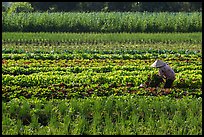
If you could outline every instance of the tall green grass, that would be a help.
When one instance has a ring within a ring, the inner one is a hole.
[[[158,13],[142,12],[112,12],[108,13],[100,12],[81,13],[69,12],[64,12],[60,13],[15,13],[9,14],[3,13],[2,18],[2,31],[5,32],[104,32],[164,32],[202,32],[202,13],[198,12],[188,13],[182,13],[184,12],[176,13],[162,12]]]
[[[29,135],[38,134],[44,135],[71,134],[77,135],[78,134],[82,135],[86,134],[91,135],[127,135],[125,134],[134,135],[139,135],[143,134],[150,135],[175,135],[202,135],[202,99],[198,98],[190,99],[191,98],[174,99],[167,97],[140,97],[131,95],[129,96],[117,97],[115,96],[90,98],[82,99],[73,98],[69,100],[52,100],[48,101],[40,100],[30,100],[24,101],[21,99],[14,99],[7,103],[3,102],[2,105],[2,135],[8,135],[25,134]],[[27,113],[20,113],[23,111],[27,111]],[[15,107],[17,109],[10,110]]]

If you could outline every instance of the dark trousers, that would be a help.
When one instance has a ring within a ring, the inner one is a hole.
[[[165,88],[171,88],[174,80],[168,79],[167,79],[165,84],[164,87]]]

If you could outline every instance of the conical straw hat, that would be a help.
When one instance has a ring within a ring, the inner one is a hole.
[[[164,63],[164,62],[160,60],[156,60],[151,66],[152,67],[161,67],[165,65],[167,63]]]

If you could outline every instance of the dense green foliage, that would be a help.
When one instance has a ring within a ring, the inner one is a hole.
[[[15,13],[26,12],[31,12],[35,9],[33,9],[30,3],[26,2],[17,2],[13,3],[9,8],[8,11],[5,11],[9,14]]]
[[[3,13],[2,18],[2,31],[5,32],[130,32],[190,32],[202,32],[202,13],[198,12],[190,13],[171,13],[163,12],[159,13],[143,12],[112,12],[108,13],[102,12],[98,12],[84,13],[86,12],[78,13],[72,13],[74,12],[64,13],[17,13],[9,14]]]
[[[157,12],[165,12],[163,11],[170,12],[187,12],[202,11],[202,2],[30,2],[36,11],[47,11],[51,12],[55,11],[63,11],[67,12],[72,11],[107,11],[105,12],[112,11],[121,11],[119,12],[128,11],[137,11],[144,12],[142,11]]]
[[[141,97],[129,95],[120,97],[115,96],[80,99],[78,98],[73,98],[69,100],[49,100],[49,101],[34,99],[29,100],[19,99],[13,99],[8,103],[2,102],[2,134],[7,134],[14,135],[18,134],[23,135],[66,135],[70,134],[75,135],[79,134],[84,135],[144,135],[142,134],[151,135],[202,135],[202,98],[196,98],[192,100],[187,97],[178,100],[167,97]]]
[[[26,2],[31,4],[34,11],[38,11],[61,12],[71,12],[75,11],[80,12],[97,12],[101,11],[106,12],[117,11],[121,12],[128,11],[134,12],[133,11],[145,12],[143,11],[154,12],[193,12],[197,11],[201,12],[202,10],[202,2]],[[9,7],[13,5],[11,4],[18,5],[21,7],[22,3],[26,3],[24,2],[2,2],[2,6]],[[24,10],[24,8],[19,8],[21,9]]]

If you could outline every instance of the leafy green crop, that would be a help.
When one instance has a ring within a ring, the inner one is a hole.
[[[178,100],[163,96],[163,97],[141,97],[130,95],[117,97],[112,95],[112,96],[101,98],[97,97],[82,99],[73,98],[69,100],[48,100],[50,101],[31,99],[27,100],[21,99],[13,99],[9,102],[2,102],[2,134],[7,135],[14,135],[19,134],[34,135],[38,134],[42,135],[71,134],[88,134],[101,135],[114,134],[112,135],[121,134],[141,135],[143,134],[154,135],[165,134],[171,135],[175,134],[180,135],[198,135],[202,134],[202,99],[200,98],[190,99],[186,97]]]

